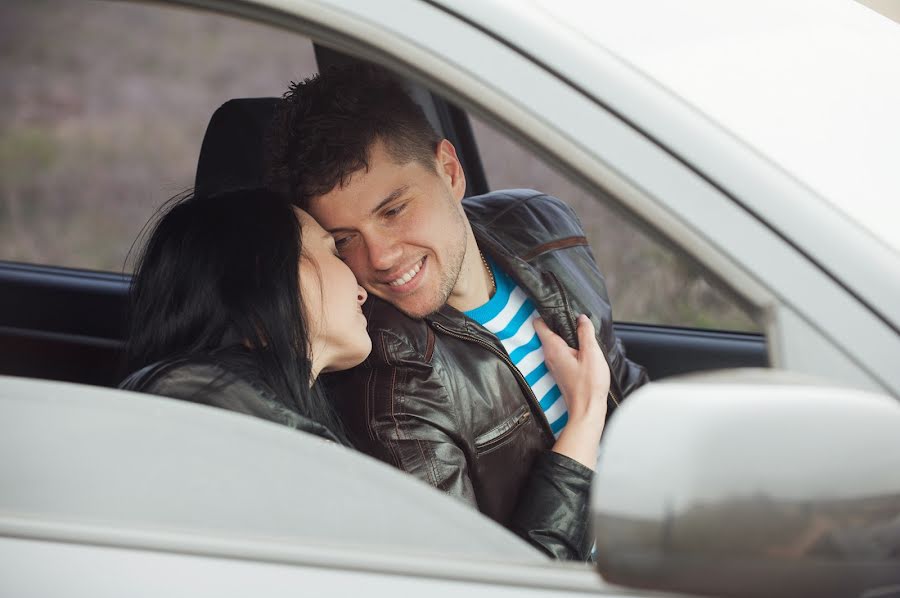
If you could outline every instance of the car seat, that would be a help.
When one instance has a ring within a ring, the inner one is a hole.
[[[217,109],[211,117],[201,147],[195,179],[195,196],[206,196],[239,189],[264,187],[265,159],[265,144],[268,130],[280,98],[262,97],[229,100]]]

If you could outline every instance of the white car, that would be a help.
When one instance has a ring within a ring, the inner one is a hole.
[[[606,433],[593,498],[598,567],[548,562],[522,541],[468,508],[362,455],[239,414],[87,385],[110,376],[100,363],[120,349],[119,329],[96,316],[122,310],[128,277],[0,261],[0,374],[0,465],[0,594],[5,596],[324,595],[649,595],[653,590],[727,596],[884,596],[900,594],[900,192],[900,26],[850,0],[660,1],[206,0],[185,3],[294,31],[321,43],[320,63],[346,55],[382,63],[412,80],[449,137],[461,115],[476,114],[527,143],[595,194],[695,261],[739,295],[763,326],[763,334],[745,336],[623,325],[620,335],[646,358],[654,379],[677,373],[693,375],[648,385],[625,403]],[[461,141],[464,165],[479,160]],[[453,101],[453,119],[440,116]]]

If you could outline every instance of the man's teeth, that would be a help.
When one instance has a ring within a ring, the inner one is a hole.
[[[421,267],[421,260],[411,269],[402,276],[395,280],[389,283],[390,286],[400,286],[410,281],[419,271]]]

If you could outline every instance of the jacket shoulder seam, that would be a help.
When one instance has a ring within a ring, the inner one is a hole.
[[[543,198],[560,200],[545,193],[535,191],[532,195],[519,198],[511,194],[503,194],[502,196],[511,200],[511,204],[505,207],[485,222],[484,221],[484,226],[490,226],[503,217],[511,211],[521,207],[524,203]],[[495,196],[500,196],[500,194],[496,194]]]
[[[554,240],[540,245],[534,248],[522,255],[522,260],[529,261],[545,253],[557,250],[565,249],[582,246],[590,246],[586,237],[582,235],[577,235]]]

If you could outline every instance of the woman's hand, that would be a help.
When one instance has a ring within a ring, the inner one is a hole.
[[[610,371],[606,360],[595,337],[594,325],[586,315],[580,315],[577,322],[578,350],[573,349],[559,336],[551,331],[542,320],[535,320],[534,326],[543,346],[545,362],[559,387],[568,409],[568,422],[553,447],[554,451],[574,459],[591,469],[595,467],[599,442],[604,426],[607,408],[607,396],[610,384]]]

